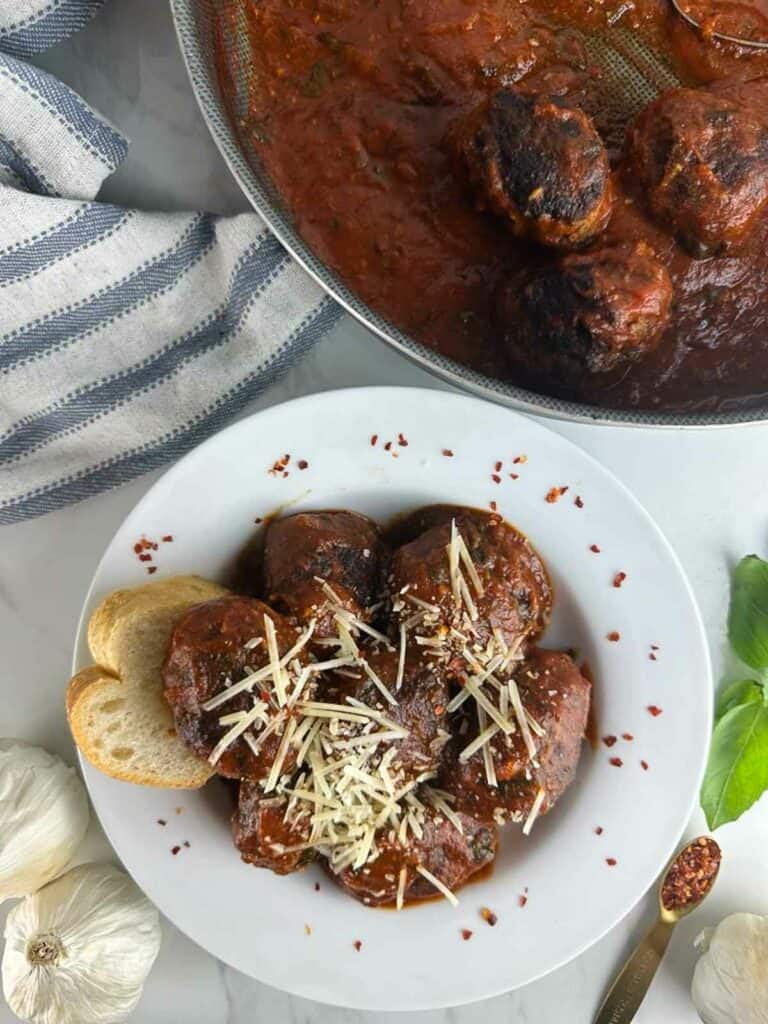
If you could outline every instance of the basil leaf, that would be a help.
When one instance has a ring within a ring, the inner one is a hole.
[[[733,708],[744,704],[761,701],[763,697],[762,687],[755,680],[740,680],[729,684],[720,691],[717,698],[715,710],[715,719],[716,723],[729,711]]]
[[[768,668],[768,563],[755,555],[749,555],[742,559],[737,566],[733,577],[728,622],[728,632],[731,646],[740,659],[752,668],[760,670]]]
[[[737,819],[757,800],[768,787],[768,707],[763,701],[757,702],[751,700],[747,704],[733,707],[724,714],[715,727],[705,776],[701,792],[701,802],[710,830]]]

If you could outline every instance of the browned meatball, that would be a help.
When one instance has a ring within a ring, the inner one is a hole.
[[[350,696],[383,714],[391,721],[407,730],[406,737],[380,743],[377,753],[382,756],[392,747],[395,752],[389,769],[399,785],[437,769],[442,749],[448,738],[446,728],[449,694],[446,676],[439,666],[433,666],[422,657],[418,648],[414,644],[406,653],[401,684],[397,686],[400,655],[398,650],[388,651],[379,646],[360,649],[370,671],[397,703],[392,703],[362,668],[354,669],[358,679],[336,675],[326,697],[342,704]]]
[[[379,598],[386,566],[386,550],[378,526],[366,516],[344,510],[296,514],[273,522],[267,528],[264,557],[264,583],[267,600],[282,612],[305,623],[316,619],[316,639],[338,636],[331,606],[335,600],[318,580],[323,580],[338,600],[339,605],[366,622],[371,617],[370,608]]]
[[[456,718],[450,727],[456,737],[446,749],[439,785],[456,796],[455,807],[486,821],[520,820],[528,814],[540,788],[545,791],[541,814],[549,810],[573,780],[579,760],[590,707],[591,686],[571,657],[563,652],[534,649],[514,675],[523,708],[532,720],[525,733],[519,725],[516,732],[507,737],[499,730],[489,743],[497,786],[489,785],[482,751],[477,751],[463,762],[460,755],[477,733],[476,727],[464,728],[463,735]]]
[[[525,277],[515,277],[503,284],[499,293],[498,320],[506,350],[512,361],[528,369],[566,380],[577,379],[585,372],[607,372],[620,364],[641,358],[657,346],[669,319],[673,290],[668,272],[645,242],[638,241],[602,247],[583,254],[569,254],[548,267]]]
[[[665,92],[641,113],[627,135],[627,176],[637,184],[653,217],[675,234],[680,243],[695,257],[702,258],[737,251],[749,236],[768,203],[768,130],[764,116],[749,103],[749,83],[741,83],[731,96],[724,87],[716,90],[679,88]]]
[[[454,146],[475,190],[480,204],[506,219],[514,234],[534,240],[542,244],[567,249],[583,246],[604,230],[611,216],[613,191],[607,151],[589,116],[562,96],[526,92],[517,88],[498,91],[456,130]]]
[[[205,603],[193,608],[178,622],[172,633],[163,671],[165,697],[171,708],[178,733],[186,746],[201,757],[215,759],[216,770],[226,777],[265,779],[269,774],[290,719],[282,708],[284,703],[269,673],[245,689],[239,689],[237,683],[269,664],[269,623],[273,626],[278,653],[282,657],[299,643],[300,629],[291,625],[277,613],[257,599],[233,596]],[[228,732],[237,726],[234,716],[257,713],[246,731],[232,739],[216,758],[217,747]],[[295,750],[288,746],[280,774],[290,772],[295,762]],[[310,678],[302,693],[303,698],[312,697],[316,683]],[[306,648],[294,654],[301,665],[306,661]],[[222,699],[215,708],[205,709],[205,704],[218,696]],[[260,732],[265,732],[265,740],[259,741]],[[228,689],[233,689],[234,696],[226,696]]]
[[[238,805],[231,819],[235,846],[240,851],[242,860],[261,868],[267,868],[278,874],[288,874],[301,869],[315,856],[312,849],[295,849],[307,843],[311,827],[310,815],[306,812],[286,816],[289,800],[284,796],[271,797],[264,795],[261,784],[246,780],[240,783]]]
[[[440,811],[435,809],[424,796],[423,811],[418,811],[422,833],[420,838],[411,830],[403,844],[394,833],[382,832],[376,838],[378,856],[357,871],[347,867],[333,876],[344,889],[361,902],[372,906],[396,903],[401,870],[406,872],[404,896],[407,901],[430,898],[440,894],[434,885],[416,870],[421,865],[453,892],[495,858],[498,838],[494,827],[481,824],[464,814],[459,815],[462,831]]]
[[[536,636],[544,629],[550,615],[552,595],[546,571],[538,555],[526,538],[498,516],[476,510],[443,506],[420,513],[425,523],[433,519],[436,524],[394,552],[390,579],[395,626],[409,621],[420,612],[425,612],[423,620],[412,626],[413,633],[434,638],[434,645],[426,644],[423,650],[439,659],[443,651],[446,656],[478,643],[483,645],[500,636],[505,643],[511,645]],[[458,533],[465,544],[483,590],[478,591],[465,564],[461,566],[473,611],[465,599],[457,603],[453,592],[448,548],[451,542],[451,520],[455,521]],[[417,602],[425,602],[436,611],[430,611]]]

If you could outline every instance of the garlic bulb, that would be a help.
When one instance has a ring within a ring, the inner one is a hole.
[[[735,913],[725,918],[716,928],[704,930],[696,941],[696,947],[704,951],[695,968],[692,989],[692,998],[701,1020],[706,1024],[768,1024],[768,917],[744,913]]]
[[[3,993],[12,1011],[23,1020],[37,1024],[117,1024],[124,1021],[139,1000],[145,980],[160,948],[160,928],[158,912],[125,873],[108,864],[79,865],[14,907],[8,916],[5,932],[6,944],[2,962]]]
[[[0,903],[11,897],[20,897],[36,891],[63,871],[71,859],[83,838],[89,823],[89,807],[84,787],[74,770],[57,757],[40,748],[9,740],[1,740],[0,745]]]

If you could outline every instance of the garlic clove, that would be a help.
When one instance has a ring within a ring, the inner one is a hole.
[[[714,929],[709,929],[708,946],[696,965],[692,987],[692,998],[701,1020],[706,1024],[768,1024],[768,972],[765,967],[768,962],[768,917],[738,912],[727,917]]]
[[[5,932],[6,943],[2,963],[2,990],[12,1011],[23,1020],[36,1024],[121,1024],[139,1001],[145,980],[159,951],[161,935],[158,912],[125,873],[106,863],[79,865],[14,907],[8,916]]]
[[[0,903],[9,898],[22,897],[34,892],[61,873],[73,857],[86,832],[90,816],[87,796],[83,785],[73,768],[43,749],[12,740],[0,740]]]

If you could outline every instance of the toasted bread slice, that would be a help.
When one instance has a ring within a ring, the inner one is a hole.
[[[229,592],[219,585],[195,576],[179,576],[112,593],[95,609],[88,626],[88,641],[96,665],[80,672],[70,681],[66,700],[68,720],[77,746],[89,761],[110,776],[133,783],[170,788],[200,788],[214,772],[209,765],[188,751],[175,732],[171,712],[164,700],[161,671],[172,629],[186,611],[196,605],[225,595]]]

